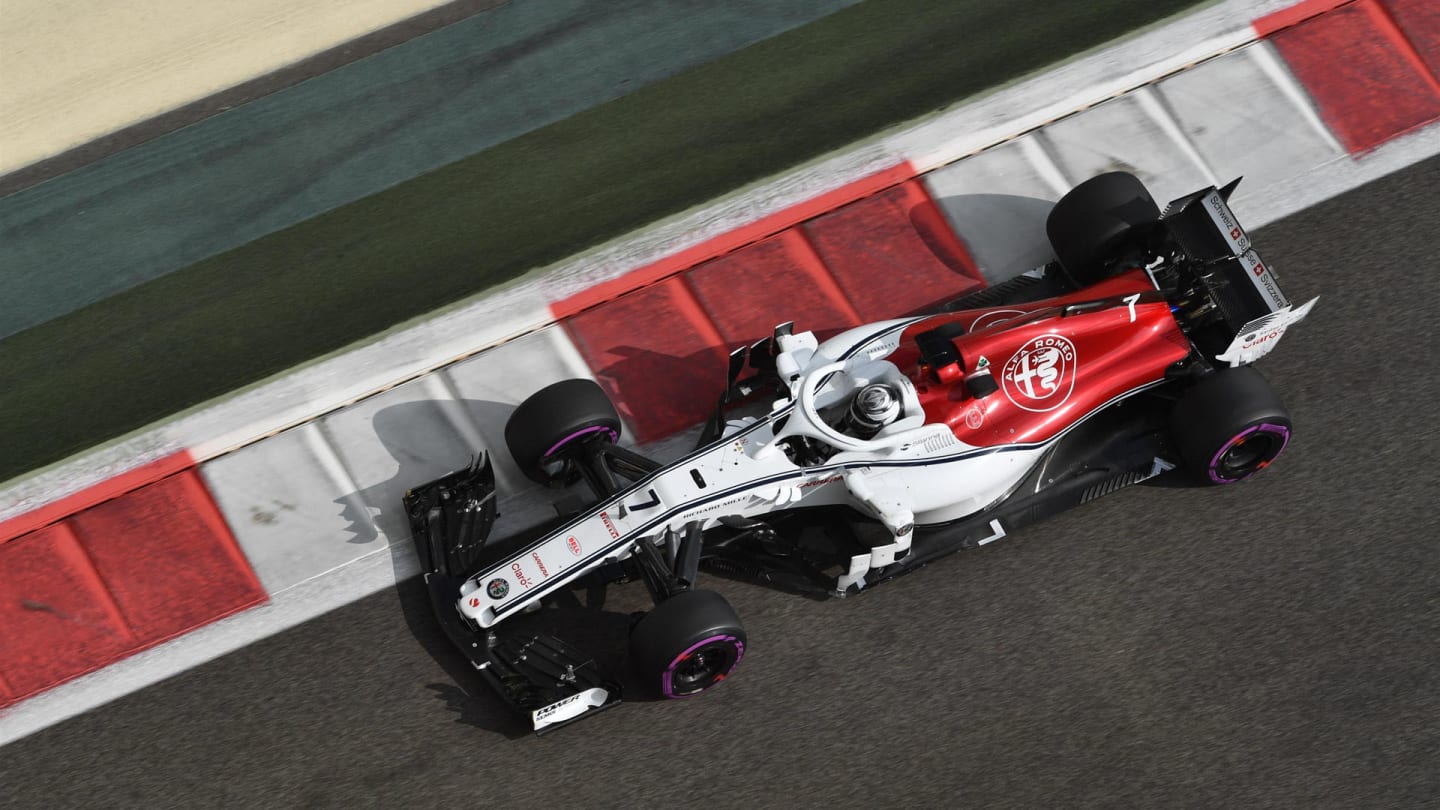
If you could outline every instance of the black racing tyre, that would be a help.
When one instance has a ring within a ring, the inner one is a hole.
[[[572,480],[576,477],[567,453],[583,442],[592,440],[617,441],[621,433],[621,422],[613,404],[598,384],[588,379],[572,379],[555,383],[540,390],[521,403],[511,415],[505,426],[505,439],[512,456],[526,476],[535,481],[548,484],[556,480]]]
[[[1183,392],[1171,415],[1171,427],[1181,458],[1193,482],[1203,485],[1220,485],[1234,483],[1255,475],[1275,460],[1287,446],[1293,429],[1290,417],[1276,392],[1259,372],[1249,366],[1215,371]]]
[[[693,590],[680,593],[663,601],[642,617],[630,634],[630,655],[635,671],[649,689],[665,698],[680,698],[695,695],[723,681],[743,658],[747,637],[736,613],[724,598],[713,591]]]
[[[1159,220],[1160,211],[1141,181],[1133,175],[1125,172],[1108,172],[1084,181],[1062,197],[1047,217],[1046,229],[1049,240],[1062,266],[1075,282],[1084,286],[1103,280],[1114,268],[1107,265],[1107,261],[1122,253]]]

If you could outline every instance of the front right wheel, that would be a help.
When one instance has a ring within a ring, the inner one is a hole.
[[[1182,393],[1171,415],[1171,429],[1182,460],[1195,482],[1204,485],[1220,485],[1234,483],[1253,476],[1271,464],[1288,445],[1292,429],[1290,417],[1275,391],[1258,371],[1248,366],[1214,371]]]
[[[661,602],[641,618],[632,631],[630,641],[631,660],[636,672],[649,690],[665,698],[682,698],[697,694],[718,684],[728,676],[743,658],[747,637],[735,611],[721,595],[709,590],[692,590],[679,593]]]
[[[1131,173],[1109,172],[1087,179],[1062,197],[1054,206],[1046,221],[1047,235],[1062,266],[1074,281],[1082,286],[1094,285],[1119,269],[1114,263],[1139,241],[1159,220],[1161,212],[1142,182]]]

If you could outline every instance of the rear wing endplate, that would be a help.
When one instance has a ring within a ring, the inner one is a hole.
[[[1197,275],[1237,336],[1251,332],[1250,325],[1260,319],[1290,309],[1291,303],[1282,291],[1274,271],[1265,264],[1252,246],[1250,238],[1228,205],[1228,198],[1239,180],[1220,188],[1211,187],[1172,201],[1162,215],[1162,221],[1169,233],[1195,266]]]
[[[1271,351],[1289,326],[1303,319],[1317,301],[1318,297],[1293,310],[1288,304],[1281,309],[1247,323],[1239,332],[1225,351],[1216,356],[1217,360],[1228,363],[1233,367],[1250,364]]]

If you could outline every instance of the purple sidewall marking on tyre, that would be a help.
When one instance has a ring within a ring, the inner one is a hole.
[[[677,666],[692,653],[701,648],[716,641],[730,641],[736,651],[736,660],[722,675],[726,675],[736,667],[743,658],[745,644],[733,635],[715,635],[707,638],[691,646],[674,658],[667,668],[662,677],[662,691],[665,697],[675,699],[693,696],[704,690],[677,696],[673,692],[672,676]]]
[[[1254,474],[1255,471],[1238,478],[1223,478],[1217,475],[1220,460],[1227,452],[1239,442],[1257,432],[1265,432],[1279,435],[1281,440],[1281,447],[1266,461],[1272,461],[1280,455],[1288,444],[1290,430],[1286,426],[1267,423],[1261,423],[1248,428],[1231,438],[1215,455],[1209,465],[1208,472],[1210,479],[1218,484],[1232,483]]]
[[[618,440],[618,433],[614,430],[603,425],[598,425],[581,429],[563,438],[543,454],[542,459],[547,458],[553,455],[565,446],[576,439],[583,436],[602,431],[609,433],[611,442]]]

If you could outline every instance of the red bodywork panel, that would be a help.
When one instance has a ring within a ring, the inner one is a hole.
[[[1163,299],[1142,270],[1133,270],[1075,293],[1028,304],[955,312],[929,318],[906,329],[891,359],[915,382],[928,423],[948,423],[959,440],[978,447],[1046,441],[1119,395],[1163,378],[1167,368],[1189,355],[1191,347]],[[933,369],[923,365],[915,336],[952,322],[965,328],[952,342],[961,357],[960,368]],[[970,395],[962,377],[979,369],[983,357],[999,390],[979,400]],[[1066,314],[1065,307],[1092,302],[1096,306],[1075,308]]]

